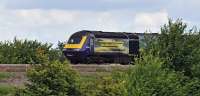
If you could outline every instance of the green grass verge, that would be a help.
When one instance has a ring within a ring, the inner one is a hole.
[[[14,96],[14,95],[16,88],[14,86],[7,84],[0,83],[0,96]],[[8,79],[9,78],[13,76],[14,76],[14,74],[9,72],[0,72],[0,80]]]
[[[13,86],[6,84],[0,84],[0,96],[14,96],[14,94],[16,90],[17,89]]]
[[[0,80],[4,79],[9,78],[12,76],[14,76],[14,74],[9,72],[0,72]]]

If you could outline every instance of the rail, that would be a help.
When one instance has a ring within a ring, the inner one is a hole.
[[[79,64],[77,65],[70,65],[73,69],[78,71],[79,72],[111,72],[113,70],[125,70],[131,67],[131,65],[127,65],[113,64],[102,64],[104,65],[100,64],[102,65],[94,64]],[[27,68],[30,68],[30,64],[0,64],[0,72],[25,72],[29,69]]]

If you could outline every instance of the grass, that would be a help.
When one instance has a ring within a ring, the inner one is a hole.
[[[15,74],[8,72],[0,72],[0,80],[9,78]]]
[[[13,96],[14,92],[15,94],[16,88],[14,86],[6,84],[0,84],[0,96]]]
[[[13,95],[15,92],[16,88],[13,86],[9,84],[4,83],[0,83],[0,96],[15,96]],[[0,72],[0,80],[5,80],[13,76],[14,76],[14,74],[9,72]]]

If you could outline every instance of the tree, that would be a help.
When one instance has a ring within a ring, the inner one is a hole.
[[[56,48],[52,48],[52,44],[48,43],[43,43],[36,40],[30,40],[24,39],[26,40],[20,40],[16,38],[15,37],[13,41],[4,41],[0,42],[0,63],[3,64],[38,64],[45,63],[49,61],[53,61],[58,60],[62,62],[66,61],[65,60],[65,58],[62,52],[63,48],[62,50],[64,44],[60,42],[58,43],[58,47]]]
[[[181,74],[165,69],[161,68],[164,63],[164,61],[158,57],[154,56],[150,54],[143,54],[143,57],[136,60],[135,59],[135,64],[136,64],[133,68],[129,69],[129,71],[124,79],[128,94],[128,96],[184,96],[184,93],[182,87],[181,81],[183,80],[181,76]]]
[[[80,93],[77,88],[78,88],[77,81],[78,83],[79,76],[76,72],[69,67],[68,63],[63,64],[58,61],[55,61],[48,64],[33,65],[31,69],[28,71],[27,75],[29,83],[27,84],[25,89],[22,91],[17,93],[17,95],[21,96],[25,95],[30,96],[79,96],[80,94]]]
[[[160,58],[164,58],[166,61],[164,66],[175,70],[175,71],[184,72],[185,75],[190,76],[195,72],[191,71],[194,70],[199,73],[196,69],[200,67],[198,67],[200,63],[200,32],[193,28],[189,30],[187,30],[187,24],[183,23],[182,20],[179,19],[174,22],[171,20],[169,20],[168,24],[166,24],[162,27],[161,28],[161,32],[156,39],[151,40],[147,40],[149,44],[146,45],[148,45],[146,51],[147,52],[151,50],[152,51],[154,55],[159,55]]]

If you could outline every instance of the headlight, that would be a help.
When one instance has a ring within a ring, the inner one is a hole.
[[[68,50],[64,48],[63,51],[67,51]]]
[[[80,49],[74,49],[74,51],[80,51]]]

